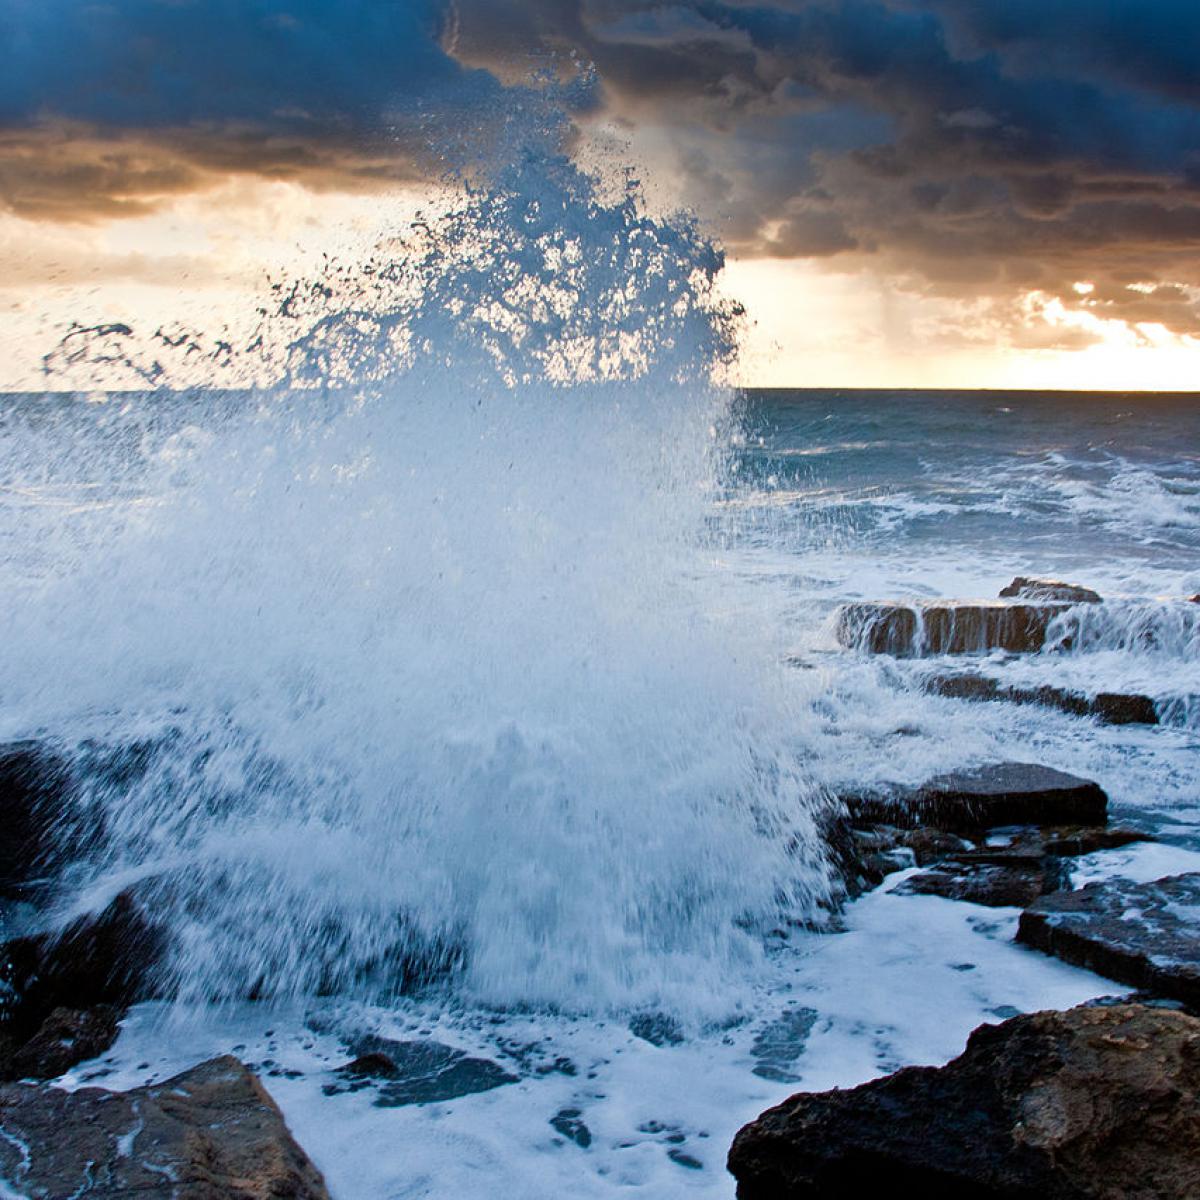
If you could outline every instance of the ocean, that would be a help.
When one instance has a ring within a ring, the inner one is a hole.
[[[669,382],[482,391],[432,374],[398,389],[26,395],[0,397],[0,556],[5,582],[0,737],[45,739],[76,764],[80,812],[101,813],[106,835],[62,871],[49,902],[8,908],[12,930],[63,920],[141,886],[173,938],[158,1000],[135,1006],[111,1052],[70,1072],[63,1085],[135,1086],[229,1051],[256,1067],[337,1197],[732,1197],[723,1157],[738,1126],[795,1091],[854,1085],[907,1064],[948,1061],[978,1023],[1124,991],[1119,985],[1013,944],[1018,912],[893,892],[903,873],[837,911],[815,816],[832,795],[991,761],[1033,761],[1096,779],[1110,794],[1112,817],[1157,839],[1078,859],[1072,882],[1200,870],[1200,607],[1184,601],[1200,590],[1200,399],[1197,395],[713,389],[671,376]],[[838,644],[835,613],[843,602],[992,599],[1017,575],[1071,580],[1105,596],[1062,643],[1032,654],[972,655],[969,668],[1006,685],[1147,694],[1159,725],[1110,725],[1050,708],[928,695],[922,681],[963,661],[875,655]],[[335,1070],[365,1035],[439,1043],[505,1069],[503,1087],[394,1105],[376,1088],[344,1089]]]

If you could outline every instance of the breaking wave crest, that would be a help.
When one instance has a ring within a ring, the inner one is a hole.
[[[558,154],[531,154],[367,262],[276,287],[266,328],[253,340],[254,372],[276,371],[276,385],[235,393],[160,391],[102,401],[42,400],[8,422],[1,447],[6,487],[24,486],[25,505],[6,508],[4,535],[24,570],[0,621],[8,652],[0,669],[6,732],[52,738],[81,768],[75,802],[101,833],[65,875],[76,910],[133,886],[170,938],[164,988],[187,1000],[345,992],[379,995],[438,980],[484,1001],[590,1008],[647,1004],[701,1007],[762,956],[762,935],[783,919],[811,917],[829,889],[803,759],[802,720],[756,630],[723,615],[713,502],[723,482],[730,396],[710,380],[734,349],[737,313],[713,291],[721,257],[688,219],[652,220],[632,183],[610,196]],[[129,329],[76,330],[61,353],[77,371],[97,355],[166,384],[172,367],[161,338],[149,366]],[[240,353],[191,334],[178,353],[221,360]]]

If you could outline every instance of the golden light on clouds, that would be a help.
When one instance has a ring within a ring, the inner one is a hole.
[[[1068,306],[1057,296],[1030,289],[1013,304],[939,296],[862,266],[841,260],[733,258],[726,267],[725,292],[745,303],[750,316],[740,378],[749,386],[848,387],[967,387],[1103,390],[1192,390],[1200,387],[1200,339],[1179,335],[1157,322],[1132,323],[1103,315],[1103,296],[1083,278],[1072,289],[1079,303]],[[91,224],[61,224],[0,215],[0,258],[7,266],[0,288],[0,387],[11,390],[67,386],[42,372],[42,356],[53,349],[69,325],[122,321],[139,328],[177,324],[207,331],[250,329],[271,275],[317,273],[325,255],[354,263],[369,255],[379,241],[407,225],[433,193],[397,189],[383,195],[316,192],[296,183],[240,176],[208,192],[174,198],[142,217]]]
[[[840,271],[805,261],[759,259],[730,262],[726,287],[745,302],[755,323],[750,327],[744,366],[746,383],[763,386],[914,388],[977,388],[1051,390],[1200,391],[1200,339],[1172,333],[1159,323],[1131,323],[1064,306],[1060,299],[1032,291],[1020,298],[1015,310],[902,290],[887,279],[867,270]]]

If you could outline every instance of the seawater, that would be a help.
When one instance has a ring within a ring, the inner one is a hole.
[[[1017,914],[879,891],[838,913],[817,826],[841,787],[899,781],[994,758],[1034,759],[1099,780],[1121,818],[1145,824],[1164,840],[1078,863],[1078,880],[1114,872],[1146,878],[1199,865],[1193,627],[1159,618],[1200,586],[1200,411],[1195,398],[969,393],[732,392],[710,382],[731,351],[736,315],[712,291],[721,260],[690,222],[649,219],[633,190],[609,199],[561,159],[527,163],[422,228],[401,255],[291,289],[280,310],[290,333],[274,344],[281,380],[252,390],[102,388],[114,363],[147,380],[171,373],[119,330],[75,334],[68,357],[96,370],[98,392],[8,396],[0,409],[0,533],[6,600],[0,619],[0,737],[42,737],[76,762],[85,782],[74,802],[105,830],[64,872],[40,921],[54,925],[131,887],[147,897],[170,935],[160,1002],[137,1007],[112,1053],[62,1081],[129,1087],[230,1050],[256,1065],[338,1197],[732,1195],[723,1157],[736,1126],[800,1087],[848,1086],[909,1063],[946,1061],[978,1022],[1121,990],[1011,944]],[[831,616],[841,600],[992,596],[1015,574],[1064,575],[1113,597],[1098,628],[1067,651],[978,664],[1007,678],[1153,691],[1177,716],[1160,728],[1110,728],[1040,709],[959,703],[922,694],[918,664],[863,658],[833,645]],[[325,1095],[358,1034],[439,1041],[504,1064],[519,1080],[490,1092],[404,1108],[376,1107],[373,1090]],[[563,1111],[588,1126],[588,1145],[561,1134]]]

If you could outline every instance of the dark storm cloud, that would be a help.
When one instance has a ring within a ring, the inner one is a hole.
[[[1098,312],[1200,333],[1200,313],[1184,285],[1200,285],[1200,7],[1172,0],[690,0],[678,3],[614,0],[135,0],[107,5],[51,0],[38,5],[5,5],[0,23],[8,70],[0,73],[0,197],[18,212],[67,220],[132,212],[236,170],[303,180],[315,186],[362,187],[430,169],[426,144],[449,131],[475,127],[550,54],[563,70],[573,61],[596,64],[604,111],[631,128],[652,125],[673,150],[686,195],[739,253],[867,262],[931,291],[1008,299],[1033,287]],[[1071,285],[1084,278],[1096,286],[1085,298]]]
[[[501,89],[492,75],[464,67],[442,49],[446,6],[421,0],[122,0],[114,3],[45,0],[0,8],[0,42],[5,58],[0,75],[0,200],[19,214],[73,220],[140,213],[164,196],[201,188],[231,172],[250,172],[270,178],[298,178],[317,186],[367,187],[431,169],[429,147],[453,129],[477,123]]]

